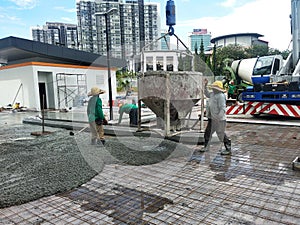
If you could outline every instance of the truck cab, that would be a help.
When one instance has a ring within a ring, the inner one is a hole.
[[[258,57],[253,69],[252,76],[252,83],[255,84],[261,83],[262,84],[266,83],[270,83],[270,79],[273,75],[277,75],[283,63],[283,59],[282,56],[278,55],[270,55],[272,56],[268,56]]]

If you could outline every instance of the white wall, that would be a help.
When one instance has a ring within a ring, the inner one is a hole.
[[[101,89],[106,91],[106,93],[102,94],[101,97],[103,103],[106,107],[109,103],[109,92],[108,77],[108,73],[107,69],[101,70],[97,70],[89,69],[87,72],[87,84],[88,92],[90,91],[92,87],[96,86],[100,88]],[[115,99],[117,95],[116,75],[115,71],[111,70],[111,77],[112,93],[112,97],[113,101]]]
[[[36,108],[36,102],[35,95],[33,90],[37,88],[34,84],[32,67],[18,67],[20,68],[2,69],[0,71],[0,106],[6,106],[13,103],[14,98],[17,97],[15,102],[19,102],[21,106],[25,106],[29,108]],[[22,86],[17,96],[17,93],[21,83]]]
[[[87,92],[89,92],[92,87],[96,86],[107,91],[101,96],[104,105],[107,105],[109,101],[109,95],[107,71],[106,68],[84,67],[71,68],[73,66],[67,67],[50,66],[50,63],[49,66],[32,65],[22,66],[14,66],[14,68],[6,68],[2,67],[0,70],[0,106],[5,106],[12,103],[13,100],[17,93],[18,88],[22,83],[22,87],[16,99],[16,102],[20,102],[21,106],[24,106],[30,109],[41,110],[39,92],[39,82],[46,83],[46,96],[47,106],[51,108],[54,104],[55,109],[58,109],[58,92],[56,74],[60,73],[73,74],[86,74],[86,78]],[[113,100],[117,96],[116,86],[116,78],[115,71],[111,69],[112,91]],[[66,81],[72,84],[75,83],[73,79]],[[60,108],[63,108],[62,103]]]

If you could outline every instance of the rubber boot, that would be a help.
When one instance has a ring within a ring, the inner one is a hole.
[[[209,151],[209,144],[207,140],[205,140],[204,145],[204,147],[200,149],[200,152],[204,152]]]
[[[105,139],[101,139],[97,141],[97,145],[101,147],[105,145]]]
[[[230,155],[231,153],[231,140],[228,139],[225,143],[224,141],[225,150],[223,151],[221,151],[221,155]]]
[[[91,139],[91,145],[96,145],[98,143],[96,141],[98,140],[95,139]]]

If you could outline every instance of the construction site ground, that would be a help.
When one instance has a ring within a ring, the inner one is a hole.
[[[45,197],[23,204],[0,209],[0,224],[6,225],[11,224],[81,224],[168,224],[248,224],[300,224],[299,208],[300,204],[300,172],[297,168],[293,168],[293,162],[300,154],[300,129],[298,120],[293,120],[283,123],[282,119],[276,120],[272,118],[273,124],[252,123],[250,118],[243,124],[230,117],[227,126],[227,134],[232,140],[232,156],[220,156],[221,143],[214,137],[210,150],[204,153],[199,151],[202,146],[192,142],[183,144],[190,149],[189,154],[184,154],[177,157],[169,157],[154,164],[137,166],[118,162],[107,164],[90,180],[77,188]],[[1,126],[10,126],[14,124],[22,123],[24,118],[30,117],[35,121],[37,113],[10,113],[2,112],[0,116]],[[51,114],[53,119],[65,120],[67,114],[77,121],[86,121],[85,115],[56,112]],[[111,125],[116,130],[121,129],[128,130],[133,129],[126,126],[128,122],[125,119],[122,127]],[[195,123],[198,114],[195,110],[193,118]],[[192,131],[193,135],[198,132],[201,137],[201,131]]]

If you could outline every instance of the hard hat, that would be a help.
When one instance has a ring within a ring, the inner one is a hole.
[[[225,92],[225,90],[224,90],[222,81],[215,81],[211,86],[211,88],[222,92]]]

